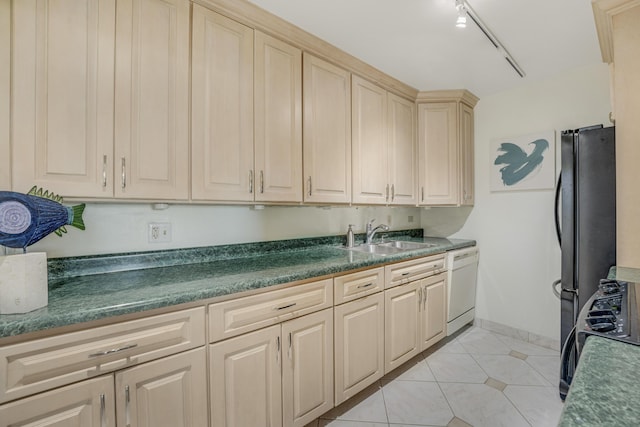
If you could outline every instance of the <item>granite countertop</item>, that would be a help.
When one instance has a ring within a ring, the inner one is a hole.
[[[579,360],[578,367],[564,405],[559,424],[563,427],[582,426],[609,426],[613,427],[636,426],[640,423],[640,383],[638,375],[640,371],[640,346],[634,345],[596,336],[592,336],[587,339]]]
[[[17,335],[206,299],[367,267],[371,267],[402,260],[475,245],[474,240],[432,238],[409,235],[398,239],[433,243],[433,247],[384,256],[346,250],[334,239],[306,239],[272,242],[268,244],[251,244],[142,253],[49,260],[49,305],[26,314],[0,315],[0,339]]]

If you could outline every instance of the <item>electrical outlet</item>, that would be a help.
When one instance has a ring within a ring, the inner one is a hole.
[[[171,223],[165,222],[163,223],[148,223],[148,239],[149,243],[164,243],[171,242]]]
[[[413,215],[409,215],[408,218],[408,223],[412,223],[414,221],[414,217]]]

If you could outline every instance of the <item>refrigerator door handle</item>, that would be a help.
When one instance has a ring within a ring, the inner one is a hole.
[[[558,178],[555,195],[555,226],[558,242],[561,247],[561,242],[562,238],[561,237],[560,212],[560,198],[562,186],[561,179],[561,173]]]

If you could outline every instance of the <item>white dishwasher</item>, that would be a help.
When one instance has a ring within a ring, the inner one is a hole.
[[[476,246],[448,252],[447,257],[449,284],[447,292],[447,305],[448,309],[447,320],[447,336],[451,335],[467,324],[473,321],[475,316],[475,310],[476,288],[478,259],[479,259],[478,249]]]

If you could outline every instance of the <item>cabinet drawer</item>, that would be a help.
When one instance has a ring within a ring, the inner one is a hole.
[[[0,403],[120,369],[204,345],[205,341],[205,333],[204,306],[193,309],[146,318],[17,344],[0,348]]]
[[[381,267],[368,270],[345,275],[334,278],[334,296],[336,305],[381,291],[384,287],[384,268]]]
[[[209,326],[210,342],[214,342],[277,323],[326,308],[333,306],[332,278],[320,281],[256,295],[209,305]]]
[[[424,278],[444,271],[445,265],[444,254],[443,254],[412,260],[385,266],[385,288],[389,288],[407,282]]]

